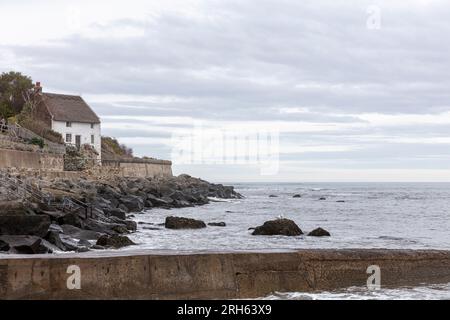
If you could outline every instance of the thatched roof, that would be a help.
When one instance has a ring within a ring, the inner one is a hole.
[[[75,122],[90,123],[100,123],[100,119],[84,100],[79,96],[58,94],[48,93],[42,93],[42,101],[46,106],[48,111],[52,117],[56,121]]]

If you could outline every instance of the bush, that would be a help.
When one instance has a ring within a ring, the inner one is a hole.
[[[41,149],[44,148],[44,140],[39,138],[33,138],[28,142],[33,145],[38,145]]]
[[[102,145],[102,153],[109,154],[115,156],[121,157],[125,157],[129,158],[133,157],[133,150],[125,145],[118,142],[117,139],[109,137],[102,137],[101,141]]]

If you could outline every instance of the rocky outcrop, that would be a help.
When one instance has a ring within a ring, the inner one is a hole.
[[[256,227],[252,234],[253,235],[275,235],[294,236],[298,236],[303,234],[302,230],[300,229],[294,221],[287,219],[279,219],[275,220],[267,221],[261,226]]]
[[[50,244],[41,238],[36,236],[16,235],[2,235],[0,238],[0,242],[7,244],[11,253],[24,254],[37,254],[52,253],[51,244]]]
[[[0,250],[18,253],[40,253],[56,251],[84,251],[90,248],[96,249],[108,247],[115,248],[133,244],[125,235],[137,230],[137,224],[133,221],[129,220],[128,213],[139,213],[146,209],[158,207],[169,208],[176,208],[207,204],[210,198],[241,198],[240,194],[236,193],[232,187],[209,183],[203,180],[184,175],[177,177],[155,178],[134,178],[114,177],[106,179],[81,179],[77,180],[59,179],[49,180],[26,175],[32,185],[39,185],[41,190],[46,193],[52,194],[57,202],[67,197],[91,204],[92,210],[67,208],[64,211],[53,205],[29,202],[0,202],[0,236],[13,236],[17,238],[4,238],[0,244]],[[166,221],[166,227],[174,229],[187,228],[206,228],[205,222],[189,219],[175,217]],[[3,187],[0,192],[7,192],[11,190],[2,191]]]
[[[331,234],[327,231],[319,227],[308,233],[308,236],[321,237],[327,236],[331,236]]]
[[[180,217],[176,217],[170,216],[166,218],[165,223],[165,227],[169,229],[197,229],[206,228],[206,224],[202,221],[188,218]]]

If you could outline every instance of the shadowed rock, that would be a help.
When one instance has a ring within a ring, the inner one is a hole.
[[[331,236],[329,232],[319,227],[320,228],[315,229],[309,233],[308,232],[308,236],[321,237],[327,236]]]
[[[176,217],[170,216],[166,218],[165,223],[165,227],[169,229],[195,229],[206,228],[206,224],[203,221],[199,220],[181,217]]]
[[[301,195],[300,194],[296,194],[292,197],[295,198],[301,198]]]
[[[0,235],[31,235],[40,237],[44,237],[47,233],[51,222],[49,217],[44,215],[14,215],[10,216],[0,216]]]
[[[294,236],[298,236],[303,234],[302,230],[300,229],[294,221],[287,219],[276,219],[278,220],[267,221],[261,226],[256,227],[252,234],[253,235],[277,235]]]

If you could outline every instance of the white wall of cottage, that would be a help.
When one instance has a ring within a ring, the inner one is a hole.
[[[52,129],[57,132],[61,133],[66,144],[71,144],[75,145],[77,135],[81,136],[81,144],[87,144],[92,145],[99,154],[98,160],[101,160],[101,124],[94,124],[92,129],[91,123],[70,122],[72,126],[68,127],[66,122],[62,121],[56,121],[52,120]],[[71,133],[72,137],[71,142],[66,142],[66,135]],[[94,137],[94,143],[91,143],[91,138],[92,134]]]

